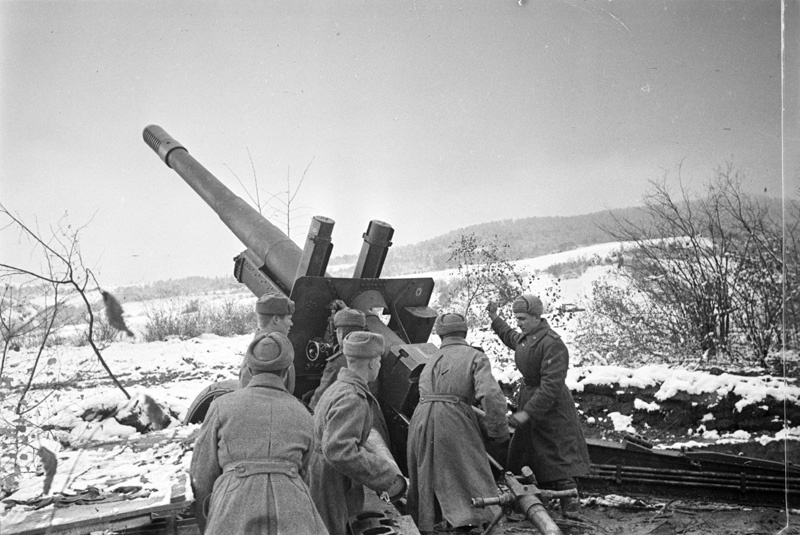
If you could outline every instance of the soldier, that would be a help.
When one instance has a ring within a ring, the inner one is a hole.
[[[339,346],[339,350],[327,359],[322,378],[311,399],[308,405],[313,409],[316,407],[324,391],[336,380],[339,370],[346,366],[346,360],[342,352],[343,340],[348,334],[354,331],[364,331],[366,322],[364,313],[358,309],[344,308],[336,312],[333,319],[337,339]]]
[[[440,353],[429,361],[420,374],[419,383],[420,400],[411,419],[408,437],[408,456],[409,478],[408,505],[410,513],[422,533],[434,530],[434,524],[443,518],[453,528],[476,527],[492,521],[501,511],[497,505],[483,509],[471,507],[471,497],[496,495],[497,489],[487,456],[477,415],[472,406],[477,399],[484,410],[487,439],[500,443],[508,441],[507,400],[492,374],[490,362],[482,351],[469,345],[465,339],[467,332],[466,318],[460,314],[446,313],[438,316],[435,322],[435,331],[441,338]]]
[[[526,464],[532,469],[539,483],[540,488],[558,490],[577,489],[576,477],[588,473],[590,460],[572,395],[565,383],[569,362],[568,350],[560,337],[541,316],[543,312],[543,303],[537,296],[526,294],[516,298],[512,305],[513,313],[520,331],[513,330],[497,313],[497,305],[491,301],[487,307],[492,328],[504,344],[515,351],[515,363],[523,377],[517,400],[518,411],[509,417],[509,424],[516,429],[509,445],[506,469],[518,474]],[[561,507],[564,514],[578,512],[580,502],[573,498],[561,498]]]
[[[321,396],[314,415],[314,432],[317,448],[309,468],[309,485],[313,499],[331,535],[347,535],[348,517],[363,510],[363,485],[380,493],[387,492],[392,500],[402,498],[408,484],[394,462],[367,448],[367,439],[372,428],[374,407],[378,402],[369,391],[368,383],[376,379],[381,365],[380,358],[384,350],[384,338],[379,334],[355,330],[343,340],[343,351],[348,365],[339,371],[338,378]]]
[[[190,470],[192,487],[195,495],[195,513],[202,533],[218,534],[229,533],[305,535],[327,534],[323,521],[315,507],[303,476],[314,449],[313,420],[307,408],[285,389],[284,382],[294,357],[291,343],[283,333],[268,333],[245,359],[245,364],[252,376],[249,386],[213,400],[195,443]]]
[[[281,294],[273,293],[266,293],[257,300],[255,308],[257,314],[258,328],[248,349],[249,353],[270,333],[277,332],[288,336],[289,331],[293,324],[292,317],[295,307],[293,301]],[[247,369],[246,365],[247,355],[245,355],[239,372],[239,387],[243,388],[247,386],[252,376]],[[287,389],[291,394],[294,389],[294,369],[293,364],[287,376]]]

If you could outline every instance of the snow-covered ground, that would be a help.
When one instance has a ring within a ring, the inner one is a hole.
[[[185,340],[173,339],[150,343],[121,338],[103,349],[102,356],[132,398],[128,399],[112,382],[89,346],[51,346],[40,356],[31,389],[26,392],[21,416],[15,411],[37,353],[35,348],[9,352],[2,373],[2,402],[0,406],[0,467],[5,488],[17,489],[9,498],[21,501],[42,497],[45,476],[37,448],[44,447],[56,454],[58,465],[49,493],[77,493],[91,486],[110,493],[121,487],[156,493],[187,468],[191,453],[185,443],[198,426],[181,424],[192,401],[203,388],[216,381],[235,378],[251,335],[222,338],[211,334]],[[661,403],[678,396],[734,393],[738,398],[736,410],[773,401],[797,404],[800,388],[791,380],[766,376],[744,376],[727,373],[715,374],[660,365],[643,366],[635,369],[586,363],[570,370],[567,383],[576,393],[591,385],[615,385],[654,389],[656,393],[653,401],[636,400],[635,411],[657,411]],[[155,449],[126,447],[144,436],[133,426],[125,424],[125,417],[145,406],[152,399],[171,416],[165,428],[154,433]],[[706,444],[718,440],[799,440],[800,432],[787,422],[777,433],[754,436],[747,433],[720,435],[698,429],[692,432]],[[517,267],[532,270],[580,256],[604,255],[618,249],[620,244],[609,244],[520,262]],[[609,268],[597,265],[564,287],[565,298],[579,303],[592,282]],[[125,303],[126,320],[134,332],[139,333],[147,320],[147,312],[164,303]],[[518,377],[511,358],[494,361],[494,371],[499,380],[510,382]],[[609,413],[615,429],[638,433],[629,414]],[[0,523],[17,519],[28,510],[19,505],[0,514]],[[112,443],[103,453],[87,453],[86,445]],[[253,303],[256,299],[245,294],[216,296]],[[479,344],[489,333],[478,330],[470,334],[470,341]],[[687,441],[662,447],[692,445]],[[187,300],[208,298],[201,296],[186,296]],[[428,275],[440,278],[442,273]]]

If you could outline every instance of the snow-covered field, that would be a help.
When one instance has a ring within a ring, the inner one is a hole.
[[[192,401],[203,388],[216,381],[235,378],[251,335],[222,338],[210,334],[186,340],[173,339],[149,343],[121,337],[103,349],[102,356],[130,396],[130,400],[114,385],[90,348],[61,345],[47,348],[39,360],[38,370],[26,395],[23,415],[15,414],[21,392],[28,381],[37,350],[28,348],[9,352],[3,369],[0,411],[1,466],[4,490],[16,490],[8,499],[24,501],[43,497],[45,471],[37,451],[41,446],[55,453],[58,465],[48,495],[80,493],[90,486],[109,494],[120,487],[155,496],[186,470],[192,455],[188,439],[199,426],[181,423]],[[648,400],[636,399],[632,411],[657,412],[661,404],[677,397],[701,396],[725,398],[730,392],[736,396],[736,410],[784,403],[797,404],[800,388],[794,381],[779,377],[720,374],[657,365],[643,366],[634,369],[583,362],[569,370],[568,385],[578,394],[589,386],[606,385],[645,389],[653,393]],[[785,422],[773,433],[716,433],[703,428],[686,430],[676,442],[657,445],[664,448],[729,441],[798,441],[800,433],[794,422]],[[602,276],[605,267],[589,268],[583,276],[563,285],[564,298],[578,304],[595,278]],[[147,321],[147,312],[160,304],[150,303],[124,303],[127,323],[138,334]],[[151,423],[147,405],[153,401],[164,409],[170,421],[163,421],[160,430],[143,434],[130,423],[132,414],[140,426]],[[634,426],[632,415],[612,411],[605,415],[606,424],[617,430],[638,433],[645,431]],[[520,262],[519,267],[532,271],[571,258],[563,254]],[[511,359],[494,361],[496,377],[509,383],[518,376]],[[19,505],[0,513],[0,522],[8,526],[27,515],[28,507]],[[618,248],[618,243],[572,252],[572,256],[603,255]],[[470,334],[470,342],[480,344],[489,333],[478,330]],[[255,298],[243,292],[232,297],[254,304]],[[147,449],[128,446],[146,438],[151,442]],[[102,443],[109,444],[102,452],[85,447]],[[186,296],[186,300],[205,299],[209,296]],[[783,414],[772,414],[768,416],[782,421]],[[231,294],[217,297],[231,300]],[[438,279],[444,274],[428,274]],[[564,338],[570,343],[569,331]]]

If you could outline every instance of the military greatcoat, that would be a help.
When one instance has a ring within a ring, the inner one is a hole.
[[[419,380],[420,401],[411,419],[408,437],[408,464],[410,484],[408,494],[409,512],[421,531],[431,531],[438,520],[435,502],[439,504],[443,518],[455,527],[471,525],[478,526],[491,521],[500,513],[499,507],[475,508],[471,506],[471,497],[497,495],[497,489],[487,456],[477,416],[471,405],[479,400],[486,416],[485,422],[488,438],[506,439],[508,435],[506,399],[491,371],[490,362],[484,353],[469,345],[463,337],[445,337],[440,347],[441,353],[425,365]]]
[[[502,318],[498,317],[492,321],[492,328],[506,346],[515,350],[515,363],[524,380],[516,399],[518,410],[524,410],[531,419],[517,429],[510,442],[506,469],[518,474],[526,464],[532,469],[538,481],[542,483],[584,475],[588,472],[590,460],[572,395],[565,382],[569,364],[568,350],[558,334],[553,331],[545,319],[528,334],[512,329]]]
[[[372,407],[379,411],[376,400],[369,391],[367,383],[349,368],[342,368],[339,373],[337,380],[324,392],[316,408],[314,418],[314,430],[316,450],[309,467],[309,487],[315,503],[331,535],[347,535],[348,516],[359,513],[363,508],[365,486],[377,492],[387,491],[400,473],[395,464],[366,449],[366,442],[373,424]]]
[[[327,359],[325,367],[319,385],[315,390],[313,395],[309,403],[309,407],[313,410],[315,410],[323,394],[337,379],[339,371],[343,368],[347,366],[346,358],[340,349]],[[390,439],[387,425],[381,409],[377,404],[370,405],[373,409],[373,426],[379,433],[386,444],[390,445]],[[368,384],[370,391],[374,396],[378,389],[378,382],[377,380]]]
[[[309,403],[312,410],[315,409],[322,395],[335,381],[338,376],[338,371],[347,366],[346,358],[340,349],[326,360],[325,367],[319,385],[316,389]]]
[[[200,513],[207,512],[207,518],[197,518],[201,525],[206,521],[205,534],[258,534],[315,535],[328,533],[314,505],[302,475],[314,448],[312,415],[300,402],[285,390],[283,379],[272,373],[261,373],[253,376],[247,387],[217,398],[211,405],[195,443],[190,470],[192,485]]]

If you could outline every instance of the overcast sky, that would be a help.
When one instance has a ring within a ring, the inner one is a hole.
[[[394,244],[414,243],[462,227],[495,220],[579,214],[638,204],[652,179],[676,175],[679,162],[687,185],[698,188],[717,166],[729,161],[747,174],[749,191],[798,195],[797,160],[781,146],[797,147],[797,0],[651,0],[307,1],[0,1],[0,203],[43,231],[66,213],[73,229],[85,225],[80,241],[84,260],[105,286],[197,275],[226,275],[232,272],[232,257],[244,248],[212,211],[141,139],[146,125],[159,124],[236,194],[248,198],[237,177],[255,194],[254,177],[261,188],[261,199],[296,187],[308,168],[292,207],[292,238],[302,244],[313,214],[335,219],[333,256],[357,253],[370,219],[386,221],[395,228]],[[0,231],[2,262],[25,265],[30,252],[15,232]],[[264,212],[285,230],[280,203]],[[785,11],[784,66],[782,70],[781,8]]]

